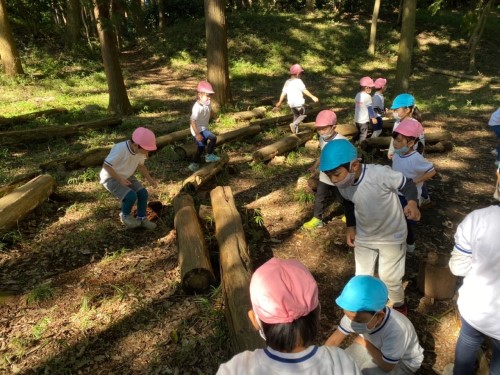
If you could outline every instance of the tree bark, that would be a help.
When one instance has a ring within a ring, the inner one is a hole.
[[[11,117],[10,118],[0,117],[0,128],[4,128],[12,126],[18,124],[27,122],[42,116],[57,114],[65,114],[69,111],[65,108],[52,108],[54,109],[43,110],[30,113],[22,115]]]
[[[110,5],[108,0],[94,0],[94,11],[97,22],[97,27],[101,49],[102,57],[108,86],[109,98],[108,111],[115,114],[122,115],[132,114],[132,108],[127,93],[119,61],[119,57],[116,42],[116,38],[112,26],[110,18]]]
[[[193,192],[198,190],[204,185],[208,182],[222,170],[224,166],[230,160],[226,154],[223,154],[220,161],[215,163],[210,163],[200,169],[187,178],[182,182],[182,189],[188,191]]]
[[[375,55],[376,36],[377,32],[377,25],[380,7],[381,0],[375,0],[374,3],[370,33],[370,38],[368,50],[368,53],[373,56]]]
[[[488,15],[493,7],[494,0],[489,0],[486,4],[482,9],[478,18],[478,21],[469,41],[469,72],[477,71],[476,66],[476,62],[475,58],[477,47],[481,37],[484,30]]]
[[[14,190],[9,194],[0,199],[0,234],[5,233],[16,226],[18,222],[22,219],[43,202],[55,191],[56,185],[56,181],[49,175],[41,175],[36,177],[24,185]]]
[[[201,293],[207,291],[210,286],[214,284],[215,278],[210,261],[210,257],[194,205],[193,199],[190,195],[181,193],[174,198],[173,202],[175,214],[174,223],[176,234],[179,253],[179,262],[181,273],[182,286],[187,292],[194,293]]]
[[[206,37],[207,61],[207,80],[213,85],[215,93],[214,96],[215,101],[214,106],[216,113],[219,108],[232,101],[230,92],[229,73],[227,37],[227,28],[225,16],[225,10],[226,0],[204,0]]]
[[[449,299],[454,296],[456,289],[456,284],[457,278],[450,271],[448,264],[450,256],[433,252],[429,252],[427,259],[420,262],[418,278],[417,282],[419,290],[427,297],[434,298],[439,300],[444,299]]]
[[[32,172],[25,174],[21,175],[17,177],[9,183],[5,185],[0,186],[0,198],[8,194],[20,186],[39,175],[41,173],[38,171],[34,171],[36,172]]]
[[[15,44],[8,17],[6,2],[5,0],[0,0],[0,57],[4,72],[8,76],[15,76],[24,73],[18,51]]]
[[[295,134],[291,134],[285,137],[270,145],[264,147],[256,151],[252,155],[252,157],[255,162],[261,162],[269,160],[288,151],[295,149],[312,138],[315,133],[310,131]]]
[[[402,93],[407,92],[409,88],[409,79],[411,71],[411,63],[415,33],[416,4],[417,0],[404,0],[401,32],[398,57],[397,62],[395,84],[395,95]]]
[[[68,33],[67,34],[67,43],[71,48],[75,48],[80,42],[80,40],[82,25],[81,9],[80,0],[67,0],[67,25],[66,25]]]
[[[144,18],[141,0],[130,0],[130,4],[129,7],[132,20],[135,28],[136,34],[139,37],[144,37],[146,34],[144,22]]]
[[[370,138],[363,141],[360,146],[362,150],[367,150],[375,148],[388,148],[390,144],[392,137],[388,136],[383,137]],[[425,132],[425,141],[426,145],[425,149],[427,150],[428,145],[435,144],[439,142],[446,141],[452,139],[452,135],[449,131],[441,130],[430,133]]]
[[[264,342],[253,328],[247,314],[251,307],[249,288],[251,276],[251,264],[240,215],[236,208],[231,188],[227,186],[219,186],[212,190],[210,195],[215,219],[216,230],[215,234],[219,245],[220,253],[221,281],[225,304],[226,319],[228,324],[233,353],[238,353],[248,350],[254,350],[263,346]]]

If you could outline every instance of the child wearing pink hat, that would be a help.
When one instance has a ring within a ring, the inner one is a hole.
[[[369,77],[362,77],[359,82],[361,89],[355,97],[355,113],[354,118],[355,124],[359,132],[358,138],[360,142],[372,136],[372,124],[377,124],[376,114],[373,109],[372,98],[370,94],[374,85],[374,81]]]
[[[318,288],[315,280],[306,267],[298,261],[273,258],[254,271],[250,284],[250,292],[252,308],[248,314],[252,324],[266,341],[267,347],[237,354],[228,362],[220,365],[217,375],[232,374],[244,375],[249,374],[261,375],[266,374],[275,375],[298,374],[324,375],[335,374],[361,374],[351,358],[338,348],[313,345],[318,332],[320,309],[318,298]]]
[[[318,98],[309,92],[300,77],[304,71],[299,64],[295,64],[290,67],[290,79],[287,80],[284,85],[278,102],[276,103],[275,108],[279,108],[286,96],[288,104],[292,111],[293,115],[293,122],[289,125],[293,134],[298,133],[298,129],[299,125],[304,119],[306,117],[304,104],[305,104],[304,94],[311,98],[314,102],[318,102]]]
[[[383,122],[382,118],[386,112],[384,95],[383,95],[386,88],[387,79],[383,78],[377,78],[374,82],[375,93],[372,100],[374,110],[377,116],[377,124],[372,125],[373,130],[372,137],[373,138],[380,136],[383,128]]]

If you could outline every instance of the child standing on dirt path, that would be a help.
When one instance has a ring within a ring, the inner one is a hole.
[[[500,106],[491,116],[488,124],[493,132],[496,134],[497,140],[497,144],[496,149],[493,153],[495,154],[496,158],[495,164],[500,167]]]
[[[229,361],[220,366],[217,375],[233,374],[244,375],[259,375],[263,374],[276,375],[296,374],[327,375],[339,374],[350,375],[360,374],[359,370],[352,360],[343,350],[338,348],[313,345],[319,329],[320,308],[317,283],[307,268],[297,260],[272,258],[256,270],[252,276],[250,284],[250,296],[252,308],[247,314],[253,326],[266,342],[267,348],[243,352],[236,355]]]
[[[215,115],[211,108],[211,104],[210,95],[214,94],[212,86],[208,81],[200,81],[197,86],[197,99],[192,109],[192,113],[190,119],[190,125],[191,133],[195,139],[197,146],[197,150],[192,162],[187,168],[193,172],[198,170],[202,154],[207,146],[207,153],[204,160],[209,163],[219,161],[220,157],[216,156],[214,153],[217,137],[208,130],[209,121],[215,117]]]
[[[131,139],[114,145],[109,154],[105,159],[100,174],[100,182],[105,188],[119,199],[121,203],[120,221],[129,229],[140,227],[147,229],[155,229],[157,225],[146,218],[147,203],[149,194],[142,184],[135,178],[134,173],[138,170],[143,177],[154,187],[157,187],[157,182],[153,179],[144,163],[149,151],[157,150],[155,134],[150,130],[143,127],[138,127],[133,133]],[[131,215],[133,205],[137,202],[137,218]]]
[[[319,172],[319,181],[315,195],[314,210],[313,216],[308,222],[304,223],[302,227],[307,230],[309,230],[324,227],[323,214],[326,207],[328,198],[332,196],[339,202],[343,202],[343,199],[338,190],[333,184],[326,174],[317,170],[319,163],[319,158],[309,170],[314,175],[311,177],[317,177]],[[320,149],[322,150],[328,142],[338,139],[347,139],[346,137],[336,132],[337,117],[334,111],[328,110],[323,110],[316,116],[315,126],[319,136]]]
[[[308,91],[300,76],[304,71],[299,64],[295,64],[290,67],[290,79],[287,80],[284,85],[278,102],[276,103],[275,108],[279,108],[286,97],[289,106],[293,114],[293,122],[289,125],[292,133],[298,133],[299,124],[306,118],[304,103],[305,104],[304,94],[309,97],[315,102],[319,102],[319,99]]]
[[[386,285],[380,280],[372,276],[360,275],[352,278],[346,285],[341,294],[335,301],[344,311],[344,315],[338,327],[328,339],[324,345],[339,346],[349,334],[358,334],[353,343],[345,350],[354,360],[363,374],[378,375],[390,374],[399,375],[415,373],[420,367],[424,357],[414,326],[407,317],[397,311],[386,306],[388,298],[388,291]]]
[[[386,110],[385,106],[384,93],[387,83],[387,79],[383,78],[377,78],[374,82],[374,88],[376,91],[373,97],[372,101],[374,110],[376,114],[377,124],[372,125],[373,132],[372,133],[372,138],[376,138],[381,134],[383,127],[383,122],[382,117],[385,116]]]
[[[328,143],[322,151],[320,159],[319,170],[324,172],[338,188],[344,199],[344,203],[346,219],[346,241],[349,246],[354,247],[356,275],[374,275],[378,257],[378,274],[380,278],[387,286],[389,290],[389,296],[394,308],[406,315],[407,309],[402,281],[405,271],[406,247],[405,241],[407,234],[405,216],[409,219],[420,220],[420,212],[417,206],[417,189],[413,181],[407,178],[401,173],[393,170],[387,166],[371,164],[363,164],[358,160],[356,148],[347,140],[335,140]],[[404,195],[408,203],[403,211],[398,196],[398,191]]]
[[[398,126],[392,135],[395,153],[392,159],[392,166],[393,170],[401,172],[406,177],[413,180],[417,187],[418,193],[418,201],[420,201],[424,182],[433,177],[436,173],[433,164],[426,159],[421,154],[414,150],[414,145],[418,140],[423,131],[421,124],[417,121],[406,117]],[[408,234],[406,240],[407,252],[414,252],[415,248],[415,228],[416,222],[407,219],[407,224]],[[400,194],[399,196],[402,206],[405,207],[407,203],[405,198]]]
[[[374,83],[370,77],[362,77],[359,82],[361,89],[355,96],[355,108],[354,121],[359,133],[356,138],[361,142],[368,138],[370,138],[372,134],[372,124],[377,124],[377,117],[373,107],[371,93]]]

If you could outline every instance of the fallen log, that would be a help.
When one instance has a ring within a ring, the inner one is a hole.
[[[360,146],[364,151],[369,150],[375,148],[388,148],[390,144],[392,137],[387,136],[385,137],[370,138],[363,141]],[[431,132],[425,132],[425,138],[426,148],[427,150],[427,145],[435,144],[447,140],[452,139],[452,136],[450,132],[443,130]]]
[[[18,124],[27,122],[37,118],[43,116],[58,114],[65,114],[69,111],[65,108],[52,108],[54,109],[43,110],[12,117],[7,118],[5,117],[0,117],[0,127],[4,128],[12,126]]]
[[[290,115],[285,115],[269,118],[259,120],[251,121],[249,125],[259,125],[263,129],[274,126],[285,125],[291,123],[293,120],[293,114],[288,114]],[[322,110],[327,108],[318,107],[320,108],[313,108],[306,111],[306,119],[314,121],[317,114]]]
[[[191,196],[185,193],[181,193],[174,198],[173,203],[175,215],[174,222],[179,252],[179,263],[181,271],[181,275],[182,285],[185,290],[190,293],[194,292],[198,293],[207,291],[210,286],[215,282],[215,278],[210,261],[209,252],[205,243],[204,236],[194,207],[194,203]]]
[[[358,132],[357,128],[353,125],[338,124],[336,127],[336,131],[340,134],[346,137],[352,137],[358,134]],[[306,123],[302,123],[298,128],[303,127],[308,129],[312,131],[316,131],[317,128],[315,127],[314,122],[310,122]]]
[[[288,151],[292,150],[298,147],[310,139],[311,139],[315,132],[307,131],[296,134],[291,134],[281,139],[274,143],[264,147],[256,151],[252,155],[252,157],[255,162],[261,162],[269,160]]]
[[[430,67],[422,64],[418,64],[418,67],[427,71],[433,73],[450,76],[457,78],[464,79],[473,80],[477,80],[481,81],[482,80],[489,82],[495,82],[500,80],[500,78],[496,77],[491,77],[479,75],[471,75],[464,72],[459,71],[459,72],[443,69]]]
[[[244,127],[238,129],[217,135],[216,146],[219,146],[227,142],[251,136],[258,134],[261,130],[260,126],[256,125],[252,125]],[[174,150],[180,158],[185,159],[192,158],[195,154],[198,146],[194,142],[189,144],[175,147]]]
[[[265,115],[266,111],[266,107],[262,106],[261,107],[257,107],[251,110],[238,112],[229,115],[233,118],[238,121],[246,121],[250,120],[254,118],[261,118]]]
[[[426,297],[433,298],[438,300],[443,299],[450,299],[455,295],[457,277],[451,273],[448,263],[451,255],[439,254],[435,252],[429,252],[427,257],[428,258],[420,262],[417,283],[419,289]]]
[[[160,136],[159,135],[156,139],[156,144],[158,149],[160,149],[166,146],[185,139],[190,136],[191,136],[191,132],[189,128],[181,130],[177,131]]]
[[[210,193],[216,228],[215,233],[220,251],[221,282],[225,305],[225,310],[233,353],[237,353],[262,347],[264,342],[253,328],[248,318],[247,312],[252,309],[249,292],[249,287],[251,276],[251,264],[240,215],[236,208],[231,188],[227,186],[218,186]]]
[[[220,161],[214,163],[210,163],[201,168],[183,181],[182,184],[182,190],[192,192],[196,191],[210,180],[223,169],[224,165],[229,161],[229,157],[225,154],[223,154]]]
[[[27,182],[40,174],[39,170],[34,172],[28,173],[17,177],[8,184],[0,187],[0,198],[8,194],[15,189],[21,185],[25,184]]]
[[[18,222],[22,219],[43,202],[55,191],[56,182],[51,175],[39,175],[23,185],[15,189],[10,193],[0,199],[0,234],[4,233],[16,226]]]
[[[425,153],[442,153],[451,151],[453,148],[453,143],[450,141],[440,141],[440,142],[433,144],[427,144],[427,141],[426,144],[425,149]]]
[[[16,144],[38,142],[57,137],[68,137],[82,133],[87,130],[92,130],[105,128],[118,125],[123,122],[120,118],[113,117],[94,121],[65,126],[56,126],[44,127],[28,130],[0,132],[0,145],[12,145]]]

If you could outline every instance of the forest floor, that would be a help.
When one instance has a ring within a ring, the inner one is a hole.
[[[206,296],[187,295],[181,288],[171,202],[181,183],[190,173],[186,168],[189,162],[177,158],[171,146],[152,155],[147,164],[161,185],[151,196],[164,204],[155,232],[127,231],[118,221],[119,205],[97,182],[98,167],[72,175],[57,170],[58,181],[65,181],[51,199],[37,208],[8,238],[4,237],[0,254],[0,373],[33,374],[212,374],[230,355],[220,287]],[[231,159],[224,173],[195,195],[196,206],[210,205],[209,191],[218,184],[230,186],[241,214],[254,269],[272,256],[298,259],[310,269],[318,282],[322,307],[319,343],[324,342],[342,317],[333,300],[354,272],[354,252],[345,245],[342,211],[334,205],[330,207],[326,227],[307,233],[300,226],[312,216],[311,194],[297,193],[297,183],[319,154],[314,142],[268,164],[251,165],[251,152],[289,133],[287,126],[222,148]],[[452,360],[460,321],[453,300],[426,301],[416,285],[419,265],[431,250],[446,255],[452,250],[455,229],[467,213],[492,203],[494,180],[493,157],[490,153],[496,141],[487,126],[488,115],[466,117],[449,114],[425,113],[425,131],[445,129],[452,133],[453,150],[443,154],[427,154],[439,174],[428,183],[433,205],[423,210],[422,221],[417,225],[417,251],[407,255],[407,271],[404,279],[409,307],[409,317],[415,326],[425,351],[425,360],[419,374],[437,374]],[[126,55],[124,66],[133,94],[154,101],[170,103],[169,115],[173,117],[188,113],[195,97],[181,93],[192,93],[199,78],[186,66],[182,73],[161,66],[159,62],[145,61],[136,54]],[[200,217],[211,250],[214,269],[218,273],[217,247],[212,223]],[[160,135],[170,130],[160,116],[151,117],[151,127]],[[371,162],[389,164],[383,151],[371,157]],[[48,145],[34,146],[32,152],[44,152]],[[28,148],[8,152],[27,154]],[[460,88],[466,98],[471,92],[466,88]],[[425,73],[427,78],[437,80],[442,78]],[[492,85],[486,89],[499,90]]]

